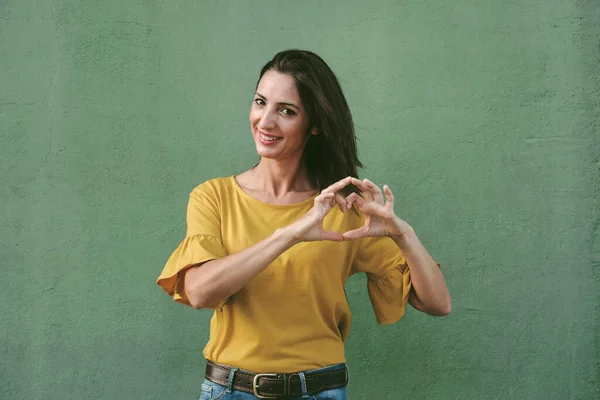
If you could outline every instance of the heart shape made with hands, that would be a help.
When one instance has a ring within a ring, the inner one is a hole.
[[[410,229],[409,225],[394,213],[394,196],[391,190],[387,185],[383,185],[383,191],[369,179],[360,180],[352,177],[347,177],[327,187],[316,197],[313,209],[315,217],[320,221],[318,239],[323,240],[333,240],[337,241],[352,240],[364,237],[377,237],[381,236],[400,237]],[[337,203],[342,212],[349,210],[355,205],[365,215],[365,222],[362,227],[342,233],[327,231],[322,228],[322,220],[331,210]],[[345,197],[339,192],[345,187],[351,184],[355,185],[362,192],[363,196],[353,193]],[[313,238],[315,232],[309,232]],[[383,195],[385,192],[385,200]]]

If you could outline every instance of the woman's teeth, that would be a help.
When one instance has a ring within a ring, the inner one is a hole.
[[[281,137],[270,136],[266,136],[261,133],[260,134],[261,139],[265,140],[266,141],[275,141],[281,139]]]

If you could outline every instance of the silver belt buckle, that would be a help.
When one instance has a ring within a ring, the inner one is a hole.
[[[265,396],[259,395],[258,391],[259,387],[259,379],[262,377],[273,377],[277,378],[278,376],[277,374],[269,373],[259,373],[254,376],[253,381],[253,393],[257,398],[262,399],[274,399],[278,397]]]

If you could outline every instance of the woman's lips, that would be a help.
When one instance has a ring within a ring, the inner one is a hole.
[[[271,145],[277,142],[282,138],[280,137],[279,137],[271,135],[258,131],[258,137],[260,142],[265,145]]]

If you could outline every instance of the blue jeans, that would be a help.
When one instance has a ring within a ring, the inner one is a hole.
[[[199,400],[253,400],[257,398],[252,394],[241,391],[235,390],[228,391],[226,386],[221,385],[205,379],[202,385],[202,392]],[[292,399],[294,400],[347,400],[347,396],[346,387],[345,387],[323,391],[313,396],[306,395]],[[309,371],[305,371],[305,373],[322,372],[336,370],[346,368],[346,364],[339,364],[328,367]]]

